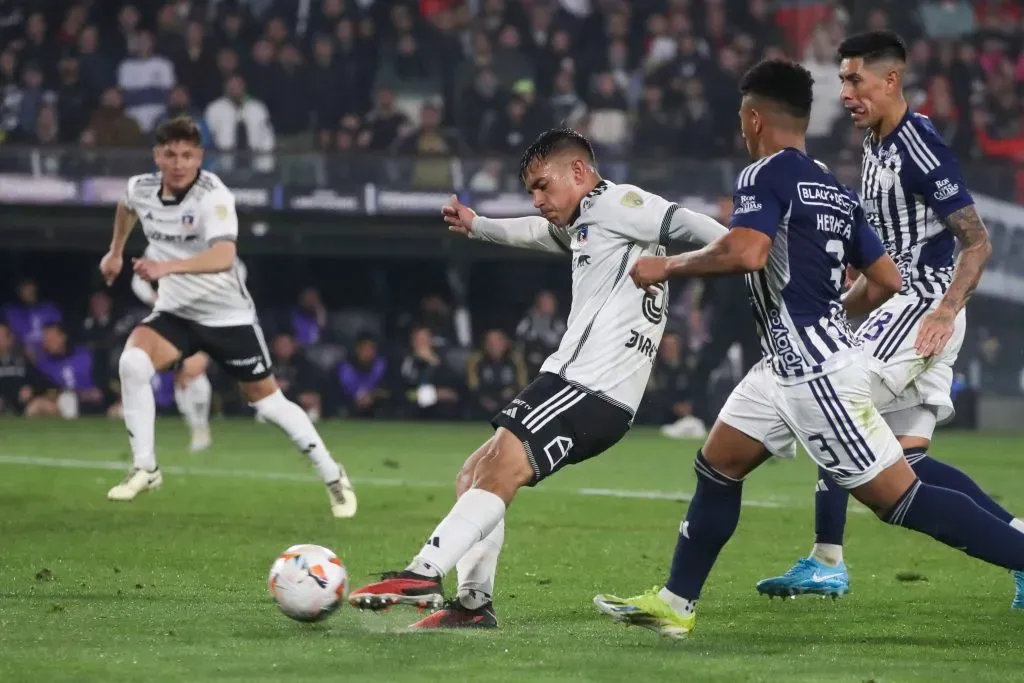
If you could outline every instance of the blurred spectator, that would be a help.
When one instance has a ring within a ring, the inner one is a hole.
[[[598,148],[612,154],[624,153],[629,133],[628,105],[625,96],[610,73],[605,72],[598,75],[594,92],[588,100],[588,110],[591,141]]]
[[[238,10],[229,8],[221,16],[216,32],[216,45],[218,50],[229,49],[237,55],[247,51],[247,46],[243,29],[244,25],[242,16]],[[276,25],[272,26],[273,21],[267,23],[267,36],[276,44],[280,38],[280,31],[284,31],[286,37],[288,29],[278,19]]]
[[[536,296],[534,305],[516,327],[516,340],[520,344],[530,375],[536,374],[546,358],[557,349],[566,330],[566,321],[558,312],[558,301],[551,291],[541,291]]]
[[[386,385],[388,366],[386,359],[380,356],[377,343],[373,338],[365,335],[357,339],[352,357],[340,364],[338,374],[344,405],[348,415],[359,417],[372,417],[380,415],[390,394]]]
[[[664,108],[664,92],[661,88],[652,85],[645,88],[634,131],[633,150],[634,156],[641,158],[665,157],[673,154],[674,150],[665,141],[675,139],[680,135],[674,117]],[[685,150],[687,142],[700,140],[688,135],[679,148]],[[694,123],[698,122],[702,103],[697,102]]]
[[[471,177],[469,185],[470,189],[477,192],[488,193],[498,192],[503,190],[504,182],[502,176],[502,163],[500,159],[486,159],[479,170]]]
[[[500,83],[509,88],[519,80],[533,81],[536,76],[536,69],[534,63],[520,47],[520,36],[518,28],[513,25],[505,25],[498,34],[497,48],[494,52],[495,71]]]
[[[396,143],[395,150],[400,154],[418,157],[414,163],[411,181],[415,187],[427,189],[451,189],[453,182],[450,157],[458,155],[464,151],[462,141],[455,131],[443,129],[441,103],[435,100],[423,102],[420,112],[420,125]]]
[[[373,49],[357,38],[354,20],[345,19],[336,24],[334,32],[336,55],[341,65],[342,72],[341,77],[350,95],[349,111],[361,114],[370,109],[376,58]]]
[[[330,87],[315,87],[313,94],[313,106],[318,130],[332,130],[336,128],[347,106],[351,104],[353,84],[343,82],[342,66],[335,57],[333,42],[331,36],[320,36],[314,41],[313,60],[310,73],[310,81],[315,84],[330,84]]]
[[[80,78],[80,69],[78,60],[71,55],[61,59],[59,63],[60,82],[56,92],[59,111],[58,123],[60,142],[67,144],[77,141],[88,123],[90,114],[96,103],[97,92],[92,91]]]
[[[508,102],[503,112],[491,118],[483,130],[481,147],[485,151],[512,158],[534,139],[527,127],[526,117],[527,109],[525,102],[520,97],[513,97]]]
[[[67,10],[55,37],[55,42],[59,45],[59,49],[65,54],[67,54],[66,49],[73,48],[76,44],[80,33],[84,27],[88,18],[88,10],[83,4],[73,4]]]
[[[930,0],[922,3],[920,9],[921,24],[927,36],[934,39],[957,39],[974,32],[974,11],[970,3],[963,0]]]
[[[297,342],[300,346],[307,346],[320,343],[325,328],[327,324],[327,312],[317,289],[313,287],[307,287],[299,294],[297,305],[292,309],[290,319],[290,326]]]
[[[275,90],[280,84],[275,83],[277,76],[277,48],[266,39],[259,39],[253,44],[248,64],[244,70],[244,75],[250,86],[250,92],[254,97],[267,103],[273,117],[273,108],[269,106]],[[294,87],[293,91],[298,91],[299,87]]]
[[[470,411],[472,416],[480,420],[492,418],[526,386],[528,379],[526,366],[522,358],[513,350],[512,345],[506,334],[499,330],[490,330],[485,335],[482,349],[473,353],[467,362],[467,385],[470,392]]]
[[[378,68],[376,80],[377,86],[393,89],[405,95],[415,95],[426,96],[441,92],[442,88],[439,68],[432,55],[426,52],[412,33],[406,33],[399,36],[393,47],[382,56]]]
[[[108,88],[101,96],[99,108],[93,112],[88,128],[92,131],[95,137],[97,146],[102,147],[133,147],[140,146],[143,142],[141,130],[137,121],[125,114],[121,92],[116,88]]]
[[[0,45],[7,45],[22,33],[25,16],[23,4],[17,0],[0,0]]]
[[[477,74],[470,87],[460,95],[456,121],[459,130],[466,141],[475,147],[486,147],[483,138],[485,129],[489,130],[497,118],[505,115],[505,98],[499,88],[497,78],[491,70],[481,70]]]
[[[165,57],[154,53],[154,42],[152,34],[147,31],[140,31],[134,42],[134,49],[130,51],[131,56],[122,61],[118,68],[118,84],[123,94],[126,113],[137,121],[142,132],[150,132],[156,121],[165,112],[168,95],[175,84],[174,68],[170,60]]]
[[[212,76],[218,67],[218,60],[207,38],[205,25],[198,21],[190,21],[186,29],[183,49],[176,57],[174,69],[178,83],[187,87],[193,101],[197,107],[204,108],[217,97],[219,83]]]
[[[282,143],[285,149],[299,149],[308,148],[310,136],[312,113],[311,91],[314,86],[299,50],[294,44],[286,44],[279,49],[278,62],[272,76],[270,98],[266,103],[270,112],[276,136]]]
[[[319,385],[319,372],[299,350],[293,337],[285,332],[273,338],[271,348],[275,377],[283,393],[292,401],[301,406],[314,421],[318,420],[322,414],[322,398]]]
[[[176,61],[184,51],[186,43],[184,33],[186,29],[181,17],[176,10],[174,3],[169,3],[158,9],[155,48],[156,52]]]
[[[48,37],[48,27],[45,15],[41,12],[34,12],[28,15],[25,27],[25,42],[20,51],[20,57],[23,64],[33,64],[39,69],[45,80],[49,80],[55,77],[58,54],[57,46]]]
[[[556,75],[553,87],[554,91],[551,98],[552,112],[552,121],[557,125],[573,125],[584,117],[587,111],[586,105],[577,93],[573,74],[567,70],[563,70]]]
[[[116,355],[136,322],[136,317],[131,315],[120,317],[115,316],[112,299],[105,291],[97,291],[90,296],[87,315],[82,324],[79,338],[93,356],[93,376],[98,386],[107,391],[118,379],[116,364],[117,360]]]
[[[8,86],[5,90],[3,98],[4,102],[4,109],[10,112],[11,119],[10,130],[25,138],[31,139],[37,122],[40,109],[56,102],[56,94],[44,87],[44,77],[43,72],[38,65],[30,63],[25,66],[22,75],[22,86]]]
[[[17,303],[7,305],[4,309],[4,319],[19,342],[31,353],[42,343],[43,331],[46,326],[60,323],[62,319],[61,311],[51,302],[39,300],[37,283],[31,279],[24,279],[16,286]]]
[[[117,40],[104,41],[110,55],[115,62],[120,62],[128,56],[135,53],[137,49],[137,42],[141,24],[141,15],[137,7],[131,3],[123,4],[118,14],[117,21]]]
[[[8,325],[0,320],[0,414],[8,413],[21,414],[32,394],[27,362],[19,350],[13,333]]]
[[[201,112],[192,106],[190,95],[186,87],[179,85],[172,89],[169,96],[166,110],[157,121],[156,125],[168,120],[183,116],[191,117],[200,129],[203,147],[209,146],[212,141],[212,137],[209,129]]]
[[[842,113],[842,106],[836,88],[837,70],[836,47],[827,27],[819,25],[813,32],[802,65],[810,71],[814,81],[813,90],[814,106],[811,113],[807,134],[811,139],[821,139],[830,136],[836,122]]]
[[[270,154],[275,148],[274,132],[266,104],[248,96],[244,79],[238,75],[230,77],[226,84],[224,96],[211,103],[204,114],[216,148],[222,152],[251,151],[254,155],[252,164],[254,171],[267,172],[273,168],[273,158]],[[233,167],[232,155],[224,155],[225,168]]]
[[[92,25],[88,25],[82,29],[78,39],[78,52],[77,57],[82,80],[94,97],[116,83],[116,75],[111,60],[99,50],[99,31],[97,27]]]
[[[366,124],[357,141],[359,147],[375,151],[384,151],[392,147],[400,137],[405,135],[412,128],[408,117],[396,107],[395,93],[387,88],[377,90],[376,105],[365,117]]]
[[[403,399],[402,408],[403,416],[408,418],[429,419],[452,419],[458,415],[460,397],[456,387],[459,383],[455,376],[444,364],[434,348],[430,329],[423,327],[416,327],[411,331],[409,348],[400,366],[400,379]]]
[[[732,124],[721,124],[723,117],[716,117],[713,113],[711,105],[705,96],[703,83],[691,78],[684,87],[686,100],[681,113],[681,119],[678,130],[679,153],[686,157],[700,159],[729,153],[729,145],[724,130]]]
[[[84,346],[69,346],[67,335],[59,324],[53,323],[44,327],[41,346],[33,359],[33,396],[28,402],[25,409],[25,417],[48,416],[61,416],[71,420],[81,414],[100,414],[105,412],[102,391],[96,386],[93,376],[93,362],[91,354]]]

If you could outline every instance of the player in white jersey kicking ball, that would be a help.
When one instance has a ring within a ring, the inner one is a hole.
[[[901,84],[906,66],[906,48],[898,35],[884,30],[850,36],[839,46],[841,97],[855,125],[868,131],[864,142],[861,193],[867,219],[902,272],[903,290],[872,313],[857,332],[869,353],[873,373],[877,376],[874,402],[901,443],[908,461],[921,481],[962,492],[992,514],[1024,533],[1024,523],[989,496],[965,473],[927,454],[937,422],[952,417],[951,390],[954,364],[965,336],[967,302],[978,284],[991,249],[986,229],[978,214],[958,162],[927,118],[910,111]],[[815,543],[809,556],[801,559],[785,574],[760,581],[756,590],[769,596],[824,595],[839,597],[850,590],[849,575],[842,556],[848,494],[820,469],[815,496]],[[1024,610],[1024,573],[1014,572],[1016,592],[1012,607]],[[961,248],[954,266],[954,247],[959,240]],[[848,310],[852,316],[861,316],[869,310]]]
[[[132,259],[135,273],[148,282],[159,282],[154,311],[130,335],[119,362],[124,417],[134,462],[126,478],[107,493],[111,501],[132,501],[139,493],[160,487],[162,480],[154,449],[155,402],[150,381],[156,373],[197,352],[205,352],[238,382],[242,395],[260,415],[283,430],[314,465],[326,484],[333,516],[350,517],[356,513],[357,500],[347,475],[331,456],[305,411],[284,397],[273,376],[270,356],[256,315],[255,306],[240,275],[236,247],[238,223],[233,196],[216,175],[201,170],[203,153],[199,129],[191,119],[181,116],[157,127],[154,160],[160,172],[130,178],[125,197],[117,207],[111,244],[99,267],[109,286],[122,270],[124,246],[134,225],[139,221],[150,244],[151,258]]]
[[[666,287],[647,292],[636,290],[626,274],[640,256],[664,253],[664,245],[672,239],[705,245],[726,231],[711,218],[687,210],[634,186],[612,184],[599,177],[590,143],[576,131],[560,129],[543,133],[523,155],[520,175],[542,216],[498,220],[479,216],[453,198],[442,214],[451,231],[483,241],[566,254],[572,271],[572,300],[567,329],[557,350],[544,362],[539,376],[491,421],[496,433],[465,461],[456,481],[457,502],[404,571],[386,573],[380,581],[351,592],[350,604],[362,609],[384,609],[396,604],[435,608],[443,603],[443,579],[454,567],[458,572],[458,596],[442,609],[414,624],[416,628],[494,627],[498,624],[492,602],[498,556],[503,543],[505,511],[521,487],[536,485],[559,470],[601,454],[625,436],[646,387],[665,325]]]
[[[706,248],[670,259],[663,257],[642,258],[630,274],[640,288],[654,287],[670,278],[745,273],[765,357],[732,392],[696,460],[697,488],[680,529],[670,575],[664,587],[629,599],[600,594],[593,599],[598,609],[616,620],[649,628],[666,637],[684,638],[694,629],[696,604],[709,573],[740,519],[743,479],[772,455],[794,457],[796,440],[833,479],[887,523],[919,531],[979,559],[1012,570],[1024,569],[1024,536],[959,492],[919,481],[903,454],[899,443],[872,402],[873,377],[862,343],[849,327],[844,307],[873,309],[903,288],[898,268],[867,221],[855,197],[825,167],[806,155],[806,132],[812,105],[813,78],[805,68],[780,59],[758,63],[742,79],[741,129],[754,163],[737,176],[730,233]],[[863,273],[843,301],[840,297],[843,271],[848,263]]]
[[[174,395],[175,403],[190,432],[190,450],[195,453],[206,450],[213,444],[209,422],[212,394],[212,386],[206,373],[210,359],[205,353],[200,351],[180,361],[180,366],[175,374],[175,386]],[[134,274],[131,283],[132,290],[143,303],[152,308],[156,305],[157,295],[153,283],[145,281],[139,274]],[[153,259],[157,256],[153,249],[148,247],[142,258]],[[240,276],[243,282],[246,278],[243,264],[239,259],[238,264]]]

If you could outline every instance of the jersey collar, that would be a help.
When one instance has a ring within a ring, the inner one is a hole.
[[[573,226],[579,219],[582,211],[588,209],[592,202],[588,201],[601,194],[608,188],[609,184],[606,180],[602,179],[597,184],[594,189],[587,193],[581,201],[572,215],[569,221],[568,225]]]
[[[879,148],[886,143],[898,133],[906,124],[912,115],[912,109],[908,106],[906,111],[901,119],[893,130],[883,138],[881,140],[875,141],[873,133],[869,133],[869,139],[873,145],[877,145]]]
[[[165,206],[173,206],[180,205],[183,200],[198,181],[202,172],[201,170],[197,172],[196,176],[193,180],[180,194],[176,194],[170,199],[165,199],[163,191],[163,180],[161,174],[161,182],[157,192],[157,199]]]

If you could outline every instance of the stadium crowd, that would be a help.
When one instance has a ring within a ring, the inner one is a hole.
[[[566,328],[564,313],[554,293],[541,290],[513,330],[482,329],[477,345],[463,345],[450,305],[438,295],[425,296],[417,311],[396,321],[393,343],[382,333],[386,322],[364,311],[328,312],[316,288],[308,287],[300,293],[293,308],[261,314],[279,383],[287,395],[315,415],[343,415],[353,417],[399,417],[411,419],[488,419],[520,391],[558,344]],[[36,282],[27,278],[19,284],[11,303],[0,307],[0,413],[73,417],[79,414],[119,414],[117,359],[132,328],[149,312],[141,306],[118,306],[106,291],[92,293],[84,315],[72,315],[41,296]],[[689,387],[702,342],[702,322],[692,309],[682,312],[688,319],[681,324],[678,309],[671,330],[663,341],[639,421],[654,424],[674,423],[693,414]],[[173,370],[157,374],[154,383],[157,405],[164,413],[175,413]],[[244,410],[228,378],[215,376],[221,412],[237,413]]]
[[[855,155],[861,137],[847,122],[837,97],[834,46],[850,31],[891,26],[911,45],[909,87],[913,107],[930,115],[960,158],[1024,159],[1024,10],[1017,0],[522,0],[177,0],[142,2],[83,0],[61,3],[0,0],[0,136],[5,144],[144,147],[157,121],[184,112],[199,118],[211,145],[221,151],[251,151],[257,171],[273,167],[272,152],[332,151],[441,155],[516,155],[538,131],[562,121],[586,131],[603,154],[703,159],[740,152],[734,117],[737,79],[749,65],[764,56],[787,55],[802,62],[815,75],[817,93],[809,137],[817,152]],[[485,186],[502,182],[492,166],[482,168],[475,182]]]

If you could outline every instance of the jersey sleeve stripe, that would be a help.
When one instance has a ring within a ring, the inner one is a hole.
[[[919,130],[911,124],[905,128],[908,138],[914,141],[921,151],[924,158],[936,167],[941,164],[938,159],[921,136]]]
[[[567,254],[571,254],[572,252],[570,247],[563,242],[557,230],[553,224],[548,223],[548,231],[551,238],[561,250]]]
[[[926,158],[921,155],[921,151],[914,142],[912,142],[906,132],[908,129],[903,129],[898,134],[899,139],[903,142],[907,149],[908,153],[915,163],[923,173],[927,174],[935,168]]]
[[[212,245],[216,243],[225,241],[232,242],[237,242],[237,237],[233,235],[218,235],[210,238],[207,242],[208,245]]]
[[[670,235],[672,219],[679,208],[678,204],[672,202],[666,210],[660,227],[659,240],[659,244],[666,247],[670,241]]]

